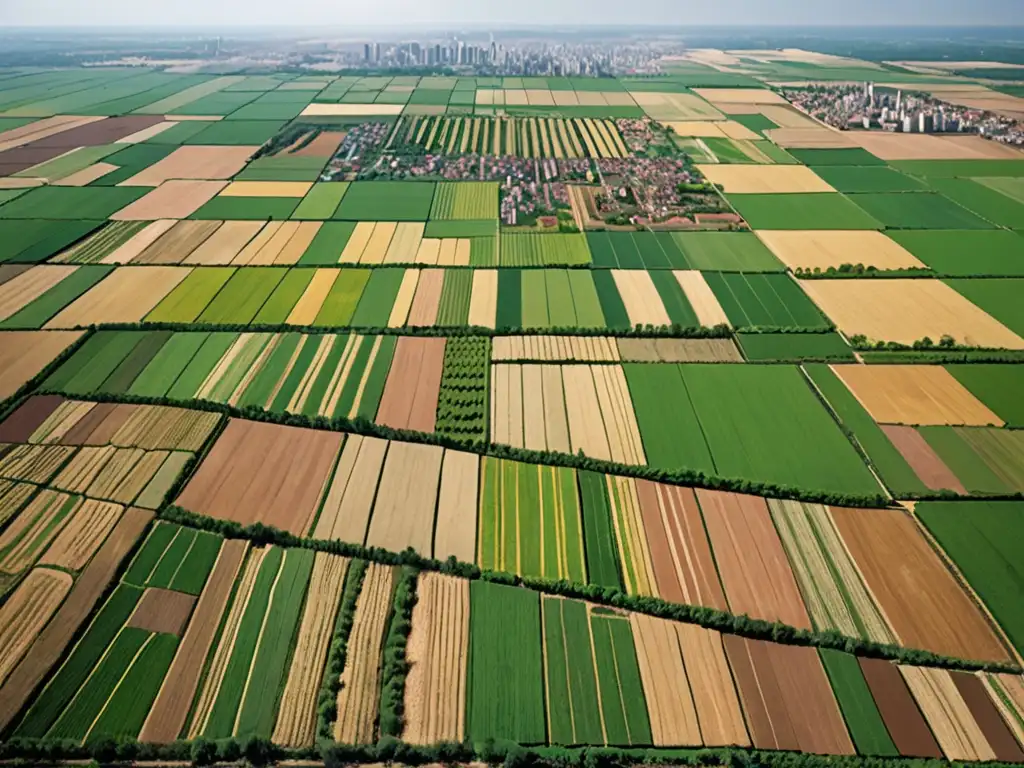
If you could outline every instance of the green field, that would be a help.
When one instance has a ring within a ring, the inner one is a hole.
[[[504,233],[500,239],[500,248],[499,265],[504,267],[559,266],[584,265],[590,263],[590,255],[586,237],[581,234],[557,233],[545,234]]]
[[[429,182],[400,182],[365,181],[351,183],[333,218],[350,221],[426,221],[429,217],[436,184]]]
[[[784,271],[784,267],[764,244],[752,233],[734,232],[673,232],[672,238],[684,254],[687,264],[686,269],[759,272]]]
[[[494,182],[441,182],[437,186],[430,213],[430,219],[453,220],[493,220],[498,218],[498,184]]]
[[[158,522],[148,537],[123,578],[123,583],[139,587],[152,587],[199,595],[217,558],[222,541],[221,537],[210,533],[200,532],[173,524]]]
[[[317,326],[344,326],[349,324],[355,312],[361,296],[370,278],[371,270],[367,269],[341,269],[339,273],[313,322]]]
[[[73,301],[85,293],[109,274],[115,268],[111,266],[90,265],[81,267],[1,323],[0,329],[30,329],[39,328]]]
[[[936,179],[929,182],[931,187],[950,199],[976,214],[990,223],[1007,228],[1024,229],[1024,203],[990,186],[978,183],[970,179]]]
[[[859,147],[846,149],[789,149],[789,153],[802,163],[813,168],[835,166],[850,166],[861,167],[886,165],[885,161]],[[743,116],[736,116],[737,120]]]
[[[471,581],[470,586],[470,627],[466,695],[466,737],[475,743],[489,738],[508,739],[523,744],[540,744],[546,741],[540,606],[538,592],[481,581]]]
[[[184,323],[196,321],[210,303],[233,277],[236,271],[234,267],[200,267],[195,269],[146,316],[146,322],[167,322]]]
[[[1024,431],[979,427],[958,427],[930,426],[917,429],[969,492],[983,494],[1002,494],[1024,493]]]
[[[979,160],[915,160],[891,161],[889,165],[909,174],[930,179],[956,178],[999,177],[1024,177],[1024,160],[988,159]]]
[[[888,229],[991,229],[993,226],[943,195],[925,192],[905,193],[852,194],[849,199],[884,225]]]
[[[783,274],[757,274],[704,272],[705,279],[734,327],[779,327],[812,329],[829,327],[830,323],[790,277]]]
[[[433,238],[454,238],[468,237],[472,238],[483,237],[497,238],[499,232],[498,223],[496,219],[468,220],[433,220],[426,223],[424,237]],[[487,264],[496,266],[498,262],[494,261],[493,264]]]
[[[445,276],[435,325],[457,327],[467,325],[472,289],[473,275],[470,270],[449,270]],[[400,276],[394,288],[396,294],[401,280]],[[386,325],[387,317],[383,321],[380,325]],[[365,296],[361,303],[366,300]]]
[[[210,335],[206,333],[175,333],[141,372],[128,389],[129,394],[147,397],[159,397],[164,396]]]
[[[352,316],[351,324],[355,327],[376,328],[386,327],[397,295],[405,274],[405,268],[377,268],[372,271]],[[449,272],[445,279],[444,290],[447,290],[449,281],[453,275],[460,275],[462,281],[471,283],[472,275],[468,270],[455,273]],[[468,294],[465,309],[461,321],[453,324],[464,325],[468,311]],[[441,324],[439,311],[438,324]],[[442,293],[442,304],[445,297]]]
[[[737,194],[727,195],[728,200],[754,230],[864,230],[881,229],[883,224],[841,194],[831,193],[806,193],[802,194]]]
[[[1018,234],[1004,230],[894,230],[886,234],[939,275],[957,277],[991,276],[1024,277],[1024,255],[1021,250],[1024,242]]]
[[[836,650],[821,648],[819,653],[858,754],[867,756],[896,757],[899,753],[890,736],[855,656]]]
[[[29,220],[0,220],[0,263],[10,262],[28,264],[41,262],[62,251],[104,224],[100,221],[90,221],[86,220],[57,222],[43,219]]]
[[[315,184],[297,206],[291,215],[291,219],[302,220],[316,220],[323,221],[332,218],[348,188],[349,184],[345,182],[326,182]]]
[[[977,398],[1012,427],[1024,427],[1024,397],[1020,397],[1024,390],[1024,366],[1005,364],[965,364],[945,366],[948,371]]]
[[[304,269],[289,269],[251,322],[255,324],[285,324],[292,309],[300,299],[314,275],[314,270]]]
[[[590,621],[586,604],[578,601],[544,597],[542,601],[545,647],[547,706],[550,717],[550,743],[571,745],[603,743],[604,735],[591,641]]]
[[[44,386],[54,391],[65,391],[71,393],[85,393],[98,390],[107,378],[141,340],[143,335],[129,332],[100,332],[87,339],[80,349],[56,371],[46,379]]]
[[[580,470],[578,474],[585,540],[586,565],[590,583],[622,590],[622,582],[619,574],[618,551],[611,519],[611,511],[604,476],[595,472]]]
[[[203,205],[188,218],[199,220],[235,220],[280,221],[290,218],[300,201],[296,198],[280,197],[252,197],[218,196]]]
[[[323,223],[310,244],[297,263],[304,266],[329,266],[338,264],[340,257],[354,230],[356,224],[352,222],[327,221]]]
[[[195,322],[217,324],[249,324],[289,270],[282,268],[242,267],[237,269],[223,287],[197,318]]]
[[[279,120],[226,120],[207,124],[207,127],[182,142],[188,145],[211,145],[250,146],[258,147],[274,136],[284,124]]]
[[[148,226],[149,222],[129,222],[116,221],[108,223],[85,239],[62,253],[59,259],[60,263],[78,263],[83,264],[99,262],[143,229]]]
[[[944,281],[958,292],[1019,335],[1024,335],[1024,304],[1021,300],[1024,280],[1018,279],[992,279],[948,279]]]
[[[813,167],[815,173],[838,191],[844,193],[908,192],[928,189],[923,181],[901,173],[889,167],[875,165],[862,167],[836,166]]]
[[[1024,612],[1019,596],[1024,577],[1024,562],[1019,555],[1024,544],[1024,504],[1017,502],[963,502],[955,503],[935,502],[921,502],[915,510],[916,514],[951,558],[1006,632],[1018,652],[1024,652]]]
[[[151,191],[149,188],[129,187],[76,187],[46,186],[32,189],[15,199],[0,206],[0,219],[34,219],[79,221],[84,220],[104,220]]]
[[[810,361],[824,360],[833,361],[854,361],[853,351],[838,333],[797,334],[791,333],[739,333],[736,337],[746,359],[753,362]]]

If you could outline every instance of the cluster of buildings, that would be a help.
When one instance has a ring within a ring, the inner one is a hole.
[[[556,43],[518,41],[512,45],[496,42],[492,33],[487,42],[455,39],[427,42],[416,41],[392,43],[368,42],[362,45],[361,56],[349,58],[348,66],[399,69],[447,67],[469,67],[477,74],[536,76],[594,76],[646,70],[654,66],[663,52],[645,44]]]
[[[1015,119],[978,109],[951,104],[924,93],[878,86],[871,81],[856,85],[846,84],[824,85],[784,90],[787,99],[824,122],[841,129],[881,130],[906,133],[973,133],[1012,143],[1024,143],[1024,127]]]

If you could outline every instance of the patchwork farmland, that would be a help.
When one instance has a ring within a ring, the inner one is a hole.
[[[835,130],[788,84],[880,81],[1021,115],[1020,97],[970,73],[899,72],[816,52],[688,50],[657,75],[535,77],[459,75],[180,74],[151,67],[0,71],[0,736],[12,760],[286,761],[449,763],[598,761],[668,763],[683,758],[808,765],[896,758],[1024,764],[1024,623],[1019,604],[1024,486],[1024,321],[1019,300],[1024,258],[1024,153],[980,136]]]

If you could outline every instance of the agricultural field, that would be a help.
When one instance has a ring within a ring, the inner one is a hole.
[[[802,49],[684,49],[628,76],[483,76],[460,62],[458,75],[335,75],[314,69],[229,75],[148,67],[15,67],[0,72],[0,735],[12,761],[239,759],[370,759],[431,763],[460,762],[557,763],[555,748],[630,748],[579,759],[657,764],[708,756],[738,765],[777,749],[776,762],[903,758],[1024,764],[1024,619],[1019,608],[1024,480],[1023,160],[1019,148],[968,133],[838,130],[814,100],[868,82],[1007,117],[1024,115],[1020,75],[1008,65],[899,61],[891,67]]]

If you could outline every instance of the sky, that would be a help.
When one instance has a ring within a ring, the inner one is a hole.
[[[256,25],[276,24],[321,26],[502,24],[535,25],[601,24],[742,25],[993,25],[1020,24],[1022,0],[730,0],[643,0],[642,4],[619,0],[284,0],[175,0],[168,2],[147,2],[143,0],[0,0],[0,26],[19,25],[43,26]]]

